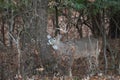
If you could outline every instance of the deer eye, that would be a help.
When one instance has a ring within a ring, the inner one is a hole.
[[[55,37],[54,39],[53,37],[53,41],[56,41]]]

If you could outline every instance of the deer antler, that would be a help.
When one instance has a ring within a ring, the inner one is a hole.
[[[59,28],[55,28],[65,33],[69,32],[68,31],[65,27],[65,29]]]

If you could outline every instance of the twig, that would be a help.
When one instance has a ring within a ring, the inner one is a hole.
[[[19,35],[18,35],[16,40],[11,33],[8,33],[13,40],[16,44],[17,49],[18,53],[18,75],[20,75],[20,66],[21,56],[21,52],[19,43],[20,39]]]

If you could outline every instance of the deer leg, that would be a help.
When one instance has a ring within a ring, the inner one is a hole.
[[[60,65],[62,61],[62,59],[61,61],[62,56],[58,56],[56,59],[56,63],[54,67],[54,72],[55,70],[54,76],[61,76],[62,73],[61,72]]]
[[[99,54],[100,52],[98,46],[98,40],[97,42],[97,46],[95,59],[95,64],[96,66],[95,65],[96,68],[97,73],[99,70]]]
[[[69,77],[72,79],[70,80],[74,80],[71,78],[73,78],[72,73],[72,67],[74,60],[72,54],[70,57],[70,61],[69,72]]]
[[[98,71],[98,58],[96,57],[91,57],[91,71],[92,75],[96,74]]]
[[[88,72],[90,76],[94,75],[95,74],[97,70],[97,65],[98,67],[96,59],[94,57],[90,56],[86,59],[88,59]]]
[[[88,64],[87,62],[88,68],[88,73],[90,74],[92,70],[92,66],[91,57],[89,57],[91,56],[87,57]]]
[[[70,67],[69,72],[69,77],[72,77],[72,69]]]
[[[95,62],[96,73],[100,72],[99,71],[99,62],[98,57],[96,57]]]

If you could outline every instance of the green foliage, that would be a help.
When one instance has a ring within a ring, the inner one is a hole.
[[[3,11],[7,9],[14,11],[20,11],[22,7],[23,8],[24,6],[24,9],[28,6],[29,2],[29,0],[20,0],[19,2],[19,0],[15,2],[14,0],[0,0],[0,11]]]
[[[15,6],[12,2],[1,0],[0,1],[0,8],[1,10],[5,9],[10,8],[14,9],[15,7]]]
[[[110,14],[113,14],[117,12],[119,9],[120,11],[120,1],[118,0],[104,0],[100,1],[96,1],[94,4],[96,6],[99,11],[104,9],[105,10],[112,10],[112,13]]]
[[[75,9],[78,10],[85,9],[87,7],[83,4],[75,3],[74,6]]]
[[[86,8],[85,4],[85,0],[68,0],[70,4],[69,5],[73,8],[77,10],[85,9]]]
[[[94,14],[94,15],[98,13],[102,10],[104,9],[108,9],[112,8],[113,12],[115,12],[119,10],[120,10],[120,0],[95,0],[95,2],[90,2],[86,0],[69,0],[65,1],[68,2],[67,6],[69,3],[70,7],[71,7],[79,11],[80,10],[82,9],[83,11],[83,9],[87,11],[91,10],[92,8],[92,14]]]

